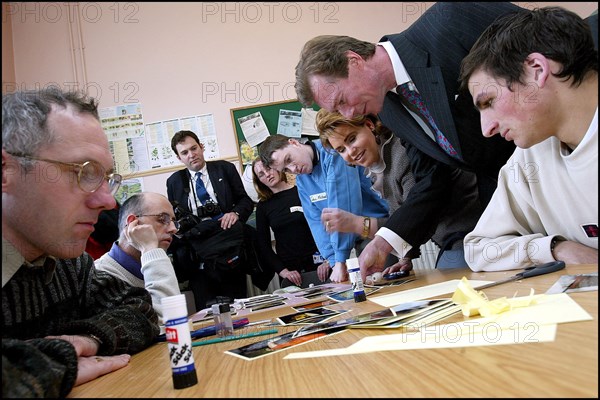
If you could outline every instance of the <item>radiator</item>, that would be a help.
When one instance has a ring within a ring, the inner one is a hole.
[[[440,250],[438,246],[430,240],[420,247],[421,253],[420,258],[414,259],[412,260],[413,264],[413,269],[418,270],[431,270],[435,269],[436,260]]]

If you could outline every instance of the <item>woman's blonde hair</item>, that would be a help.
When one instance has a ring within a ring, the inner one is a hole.
[[[325,148],[332,149],[329,139],[332,135],[337,134],[336,129],[341,126],[351,126],[357,128],[364,127],[369,120],[375,126],[372,130],[378,144],[384,142],[391,137],[393,133],[388,128],[384,126],[378,118],[374,114],[361,115],[351,118],[346,118],[338,112],[329,112],[322,108],[317,114],[316,119],[316,126],[321,142]]]

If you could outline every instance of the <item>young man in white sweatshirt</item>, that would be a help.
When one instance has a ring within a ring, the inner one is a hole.
[[[571,264],[598,263],[598,57],[588,25],[577,15],[558,7],[549,7],[531,11],[527,10],[499,19],[484,32],[463,61],[461,76],[462,85],[467,86],[480,113],[483,135],[489,137],[499,134],[519,147],[500,171],[497,189],[474,230],[465,237],[465,257],[473,271],[492,271],[522,268],[559,259]]]

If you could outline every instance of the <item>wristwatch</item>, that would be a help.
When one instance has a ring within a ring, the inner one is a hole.
[[[365,216],[363,220],[363,226],[362,235],[361,233],[362,238],[368,238],[370,230],[370,217],[366,216]]]
[[[99,337],[93,334],[89,333],[85,334],[82,335],[88,337],[94,341],[98,344],[98,347],[102,346],[103,342]]]

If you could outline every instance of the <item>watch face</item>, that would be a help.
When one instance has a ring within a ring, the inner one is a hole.
[[[363,226],[362,236],[363,238],[367,238],[369,234],[370,226],[370,217],[364,217]]]

